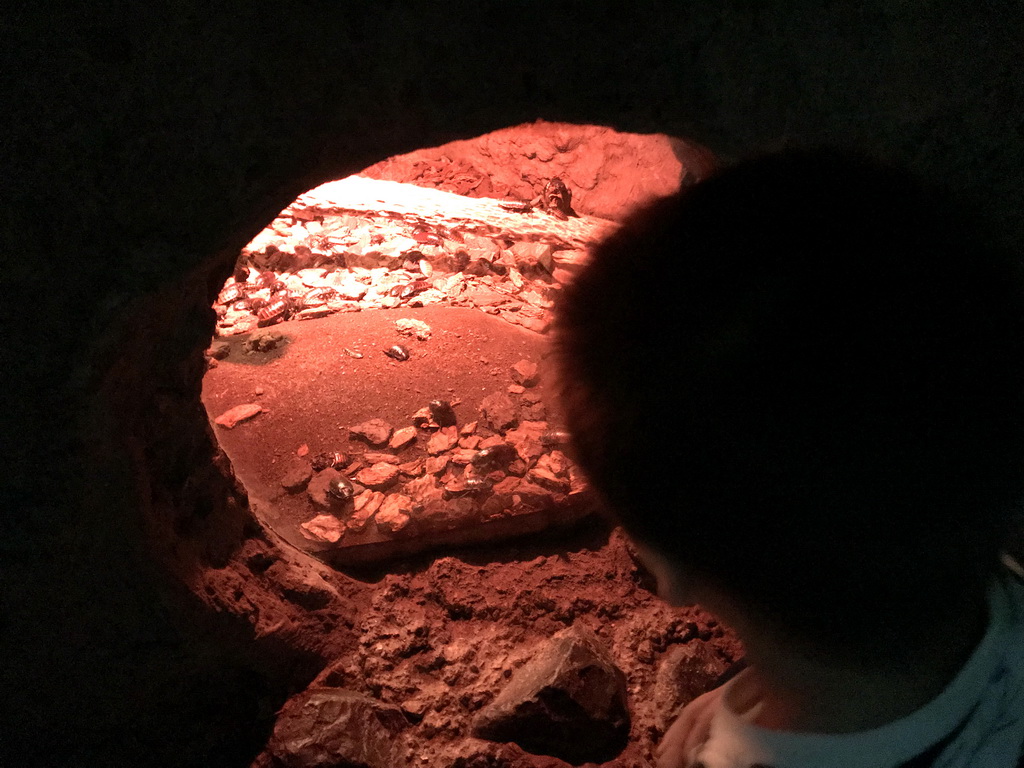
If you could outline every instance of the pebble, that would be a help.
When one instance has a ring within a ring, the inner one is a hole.
[[[401,428],[395,431],[390,440],[389,447],[393,450],[399,450],[411,444],[417,438],[417,431],[415,427],[410,426]]]
[[[537,364],[529,360],[524,359],[519,361],[513,366],[511,372],[513,380],[524,387],[529,388],[535,386],[539,381],[538,368]]]
[[[340,520],[330,515],[321,514],[308,521],[301,524],[300,528],[304,537],[312,540],[329,543],[337,543],[345,532]]]
[[[216,424],[227,429],[232,429],[238,424],[251,419],[263,412],[262,406],[255,403],[249,403],[236,406],[221,414],[215,421]]]
[[[364,440],[374,447],[380,447],[386,444],[391,436],[393,431],[391,425],[379,418],[375,418],[350,427],[349,430],[350,434]]]
[[[356,473],[355,480],[365,486],[377,490],[383,490],[391,486],[397,478],[400,472],[397,466],[393,464],[385,462],[379,462]]]

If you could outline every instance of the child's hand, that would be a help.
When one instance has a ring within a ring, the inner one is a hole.
[[[709,736],[711,721],[722,694],[722,688],[718,687],[698,697],[685,706],[679,716],[668,729],[656,750],[657,768],[686,768],[692,764],[695,759],[698,748],[706,742]]]

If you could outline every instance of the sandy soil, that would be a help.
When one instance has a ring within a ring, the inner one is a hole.
[[[352,688],[401,707],[411,722],[400,747],[410,766],[564,766],[558,759],[528,755],[516,746],[482,742],[468,735],[473,715],[500,691],[511,670],[525,663],[538,643],[575,621],[584,624],[605,641],[627,678],[633,727],[628,747],[610,766],[646,766],[668,719],[683,701],[669,659],[682,645],[713,660],[703,684],[741,653],[734,636],[698,607],[670,608],[653,595],[651,578],[636,562],[622,533],[593,516],[572,526],[502,542],[430,552],[360,568],[343,568],[337,577],[347,609],[321,626],[344,637],[336,646],[350,649],[327,667],[317,683]],[[288,495],[279,480],[303,444],[310,452],[367,450],[365,446],[348,440],[347,427],[375,416],[404,427],[412,414],[433,398],[456,399],[460,423],[476,418],[480,401],[490,393],[507,389],[511,365],[525,358],[541,364],[541,390],[545,395],[547,338],[510,325],[472,308],[431,307],[351,313],[276,326],[288,342],[273,352],[248,355],[242,349],[245,337],[233,337],[231,353],[207,373],[202,400],[213,417],[240,403],[259,402],[266,412],[230,430],[214,429],[265,522],[289,542],[309,552],[311,544],[299,534],[298,524],[311,515],[305,494]],[[423,342],[398,336],[393,320],[414,317],[431,325],[432,337]],[[380,351],[396,343],[407,345],[412,356],[407,362],[394,362]],[[344,354],[344,347],[364,354],[359,360]],[[546,396],[551,424],[559,423]]]

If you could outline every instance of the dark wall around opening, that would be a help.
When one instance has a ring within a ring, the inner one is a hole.
[[[397,153],[540,118],[694,138],[726,157],[786,143],[843,143],[898,160],[961,191],[966,202],[987,214],[1011,247],[1024,237],[1024,77],[1019,66],[1024,20],[1019,2],[887,2],[796,4],[639,2],[628,12],[620,2],[468,3],[339,3],[295,2],[26,4],[2,21],[2,209],[6,402],[0,413],[4,444],[4,514],[0,530],[0,763],[27,765],[245,765],[260,728],[227,746],[221,736],[232,724],[249,720],[270,674],[241,627],[224,634],[214,622],[184,627],[167,596],[166,574],[149,564],[141,510],[159,486],[176,483],[173,467],[139,477],[165,449],[185,463],[210,460],[201,438],[192,447],[154,445],[153,412],[189,414],[171,425],[202,436],[195,363],[214,326],[207,306],[241,246],[299,192]],[[196,702],[237,701],[218,718]]]

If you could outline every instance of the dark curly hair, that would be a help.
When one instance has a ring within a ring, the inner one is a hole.
[[[799,638],[861,656],[921,629],[936,609],[977,594],[994,571],[1009,519],[1024,490],[1024,305],[1014,263],[986,242],[950,198],[906,172],[856,154],[832,150],[786,151],[737,163],[696,186],[642,208],[594,251],[591,262],[564,292],[556,313],[556,351],[561,373],[561,393],[577,459],[611,512],[636,539]]]

